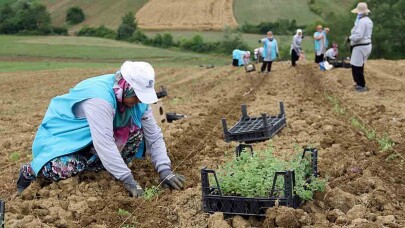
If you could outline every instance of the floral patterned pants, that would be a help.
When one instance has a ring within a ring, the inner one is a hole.
[[[63,180],[82,172],[87,171],[99,171],[104,169],[104,168],[93,146],[86,148],[75,153],[55,158],[45,164],[38,174],[38,176],[42,177],[48,180],[55,181]],[[133,160],[141,142],[143,138],[143,134],[142,131],[138,131],[130,135],[128,140],[125,146],[121,152],[121,155],[125,163],[128,164]],[[35,173],[32,168],[30,163],[22,165],[21,170],[22,175],[26,178],[33,181],[36,177]]]

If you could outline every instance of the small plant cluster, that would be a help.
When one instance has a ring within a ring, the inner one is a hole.
[[[341,115],[347,114],[346,113],[346,109],[341,106],[340,103],[337,98],[331,95],[325,94],[326,97],[329,102],[333,105],[334,111],[336,114]]]
[[[351,117],[350,120],[351,125],[356,128],[360,130],[366,135],[367,139],[371,141],[375,141],[379,144],[381,152],[382,151],[387,151],[392,149],[394,145],[394,142],[390,139],[388,135],[384,134],[386,135],[380,137],[376,132],[374,129],[370,129],[367,125],[357,118],[355,117]],[[328,101],[332,104],[334,108],[334,112],[339,115],[346,115],[346,109],[342,107],[338,99],[332,95],[326,94],[325,95]]]
[[[375,140],[377,136],[376,133],[377,132],[373,129],[369,130],[363,123],[356,118],[354,117],[352,117],[350,121],[353,126],[359,129],[364,132],[368,140]]]
[[[251,154],[246,152],[242,152],[241,156],[227,163],[217,171],[217,175],[220,187],[223,194],[227,195],[247,197],[269,197],[274,177],[276,172],[290,170],[294,170],[295,174],[295,183],[294,192],[301,198],[305,200],[312,200],[314,191],[324,191],[326,181],[319,178],[315,178],[312,172],[311,163],[307,157],[303,158],[298,152],[292,159],[288,161],[278,158],[273,155],[273,148],[269,147],[268,149]],[[278,178],[276,184],[276,190],[283,189],[284,181],[282,178]],[[281,197],[282,191],[277,191],[276,197]],[[210,175],[210,183],[215,183],[215,180]]]
[[[149,188],[145,188],[143,197],[145,200],[149,200],[153,198],[158,195],[161,191],[161,189],[157,186],[152,186]]]

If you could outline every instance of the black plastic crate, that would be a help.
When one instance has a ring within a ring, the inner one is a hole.
[[[224,138],[226,142],[234,141],[243,142],[255,142],[268,140],[281,130],[282,128],[286,126],[286,120],[283,101],[279,103],[280,109],[280,114],[276,116],[269,116],[265,113],[261,113],[261,117],[249,117],[247,114],[246,104],[242,104],[242,116],[238,122],[234,126],[228,130],[226,119],[222,117],[222,122],[224,133]]]
[[[269,192],[269,197],[265,198],[261,197],[249,197],[227,196],[223,196],[221,190],[220,185],[214,170],[204,168],[201,170],[202,192],[202,210],[207,213],[223,212],[225,214],[255,216],[265,216],[266,210],[269,208],[273,207],[277,204],[280,206],[286,206],[296,208],[302,204],[302,199],[294,193],[295,181],[295,174],[293,170],[280,172],[276,172],[273,181],[271,190]],[[317,162],[317,149],[313,148],[305,148],[302,157],[304,157],[308,151],[311,153],[311,161],[313,176],[318,177]],[[275,186],[277,179],[281,177],[284,179],[284,185],[282,190],[283,194],[283,197],[275,197],[275,193],[279,191]],[[210,186],[209,177],[208,179],[209,174],[214,175],[216,186]]]
[[[351,68],[351,66],[350,61],[348,61],[343,58],[340,60],[336,60],[338,59],[332,60],[329,61],[329,63],[334,66],[332,67],[339,68]]]
[[[4,228],[5,224],[5,202],[1,200],[0,201],[0,227],[3,228]]]

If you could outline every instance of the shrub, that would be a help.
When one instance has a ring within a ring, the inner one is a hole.
[[[66,22],[73,25],[83,22],[85,19],[85,15],[83,11],[80,7],[76,6],[77,7],[70,7],[67,11],[66,18]]]
[[[105,27],[104,25],[100,26],[101,27],[96,28],[85,26],[80,30],[77,32],[76,33],[77,36],[83,36],[100,37],[114,39],[117,35],[115,31]]]
[[[127,12],[122,18],[122,22],[117,31],[117,39],[120,40],[129,40],[133,35],[137,28],[137,24],[133,12]]]
[[[65,27],[52,27],[52,32],[53,34],[62,35],[66,35],[64,36],[68,35],[68,29]]]

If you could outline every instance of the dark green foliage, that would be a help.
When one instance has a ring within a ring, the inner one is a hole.
[[[265,34],[269,31],[272,31],[280,35],[289,35],[294,34],[296,30],[299,26],[297,24],[296,20],[292,19],[294,20],[281,19],[274,22],[263,22],[257,25],[249,24],[250,23],[245,23],[241,26],[239,30],[242,32],[246,33],[250,33]]]
[[[239,32],[236,32],[232,30],[228,27],[226,27],[224,31],[224,35],[223,39],[220,44],[220,52],[225,53],[232,53],[233,49],[247,50],[249,49],[248,45],[243,41],[242,36]]]
[[[137,24],[135,20],[134,13],[132,12],[127,12],[122,18],[122,22],[118,29],[117,34],[117,39],[120,40],[129,40],[133,35],[137,28]]]
[[[87,36],[98,37],[114,39],[117,35],[115,31],[111,29],[107,28],[103,25],[97,28],[96,28],[84,26],[82,29],[77,32],[76,33],[77,36]]]
[[[138,30],[135,31],[132,37],[128,39],[128,41],[133,42],[142,43],[146,44],[147,43],[149,39],[145,33],[138,29]]]
[[[67,10],[66,21],[67,22],[70,24],[74,25],[83,22],[85,19],[85,15],[82,9],[81,8],[76,6],[77,7],[72,7]]]
[[[210,43],[204,42],[203,37],[199,35],[195,35],[191,40],[182,40],[180,43],[181,48],[185,50],[189,50],[201,53],[209,52],[214,51],[217,46],[218,48],[218,45],[213,44],[215,43]]]
[[[65,27],[52,27],[53,34],[62,35],[66,35],[64,36],[68,35],[68,29]]]
[[[51,20],[50,14],[47,10],[46,6],[41,4],[34,1],[24,0],[26,1],[19,1],[12,5],[6,5],[0,8],[0,33],[7,34],[13,34],[17,33],[26,34],[37,34],[39,35],[52,33]]]

